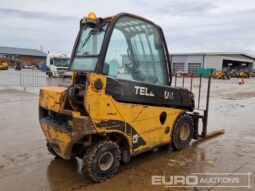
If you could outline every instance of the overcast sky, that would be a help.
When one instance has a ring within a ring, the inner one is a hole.
[[[169,52],[194,52],[217,51],[246,52],[255,55],[255,0],[151,0],[51,0],[28,0],[24,1],[20,0],[0,0],[0,46],[8,46],[39,49],[42,43],[44,51],[61,52],[70,54],[79,28],[79,19],[91,12],[95,12],[98,16],[102,17],[116,14],[120,12],[128,12],[140,15],[149,19],[157,23],[163,28],[168,44]]]

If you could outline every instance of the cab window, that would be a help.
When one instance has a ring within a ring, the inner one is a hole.
[[[130,17],[121,17],[117,22],[113,31],[112,37],[111,37],[107,52],[104,66],[103,73],[117,78],[122,79],[138,81],[156,84],[167,85],[167,79],[166,64],[162,42],[160,38],[159,33],[155,26],[149,23],[142,20]]]

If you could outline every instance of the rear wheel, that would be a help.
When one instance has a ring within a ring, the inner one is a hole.
[[[173,132],[172,137],[173,146],[175,150],[181,150],[187,147],[189,144],[192,138],[194,129],[194,123],[192,117],[187,114],[182,114],[177,120],[175,124]]]
[[[120,164],[120,160],[121,158],[119,146],[115,143],[111,141],[104,141],[97,144],[90,149],[87,154],[84,158],[84,166],[89,176],[96,182],[102,182],[112,177],[117,171]]]

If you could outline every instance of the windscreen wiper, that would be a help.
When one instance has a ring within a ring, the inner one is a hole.
[[[92,29],[88,35],[88,37],[87,37],[82,45],[82,49],[84,47],[90,38],[94,33],[94,29],[93,31]]]

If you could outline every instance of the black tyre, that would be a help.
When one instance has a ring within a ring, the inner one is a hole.
[[[52,77],[52,73],[50,72],[47,73],[47,74],[50,79]]]
[[[91,149],[87,153],[84,158],[84,166],[89,176],[96,182],[102,182],[112,177],[117,171],[120,164],[120,160],[121,158],[119,146],[115,143],[111,141],[104,141],[97,144]]]
[[[187,147],[189,144],[192,138],[194,129],[194,123],[192,117],[187,114],[182,114],[177,120],[174,127],[172,136],[172,140],[173,148],[176,150],[181,150]]]
[[[51,154],[57,158],[60,158],[58,155],[53,149],[47,141],[46,145],[49,152]]]

